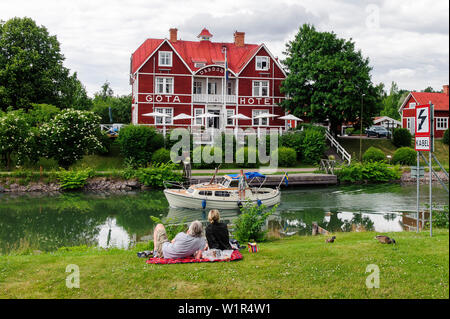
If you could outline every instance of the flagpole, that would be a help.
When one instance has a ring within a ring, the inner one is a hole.
[[[224,110],[224,114],[223,119],[224,117],[224,123],[223,127],[225,128],[227,123],[227,119],[226,100],[226,96],[225,91],[227,87],[227,49],[225,45],[224,48],[223,46],[225,56],[224,71],[224,75],[222,92],[223,98]]]

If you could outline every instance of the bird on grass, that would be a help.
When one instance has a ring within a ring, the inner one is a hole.
[[[396,243],[395,239],[391,238],[387,236],[382,235],[378,235],[374,238],[377,239],[380,243],[389,244],[396,244]]]
[[[333,243],[336,238],[336,236],[332,236],[331,238],[327,238],[326,241],[326,243]]]

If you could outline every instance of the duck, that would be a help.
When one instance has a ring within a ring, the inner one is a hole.
[[[395,239],[391,238],[387,236],[382,235],[378,235],[374,238],[377,239],[380,243],[391,244],[396,244],[396,243]]]
[[[336,238],[336,236],[332,236],[331,238],[327,238],[326,241],[326,243],[334,243],[334,241]]]

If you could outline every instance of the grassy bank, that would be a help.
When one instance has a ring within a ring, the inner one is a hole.
[[[335,244],[325,244],[324,237],[294,237],[260,244],[260,251],[254,255],[243,251],[244,259],[236,262],[170,265],[147,265],[144,260],[136,257],[135,251],[83,249],[45,254],[0,256],[0,298],[7,298],[449,298],[449,230],[435,230],[434,237],[430,238],[428,232],[417,233],[409,232],[392,234],[399,245],[382,245],[373,239],[375,232],[339,233]],[[68,289],[65,285],[66,275],[65,269],[68,264],[77,264],[80,270],[80,289]],[[368,289],[365,284],[368,275],[365,271],[368,264],[377,264],[380,270],[380,289]]]

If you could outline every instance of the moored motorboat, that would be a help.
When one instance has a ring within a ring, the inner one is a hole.
[[[262,187],[266,177],[260,173],[254,172],[248,172],[244,174],[229,174],[224,176],[220,182],[215,182],[215,175],[209,183],[201,183],[189,186],[188,188],[181,186],[178,188],[166,188],[164,192],[170,207],[177,208],[208,209],[238,209],[248,202],[258,205],[262,204],[268,207],[276,205],[280,202],[280,192],[279,187],[275,189]],[[259,187],[250,187],[248,180],[258,179],[265,179],[261,182]]]

